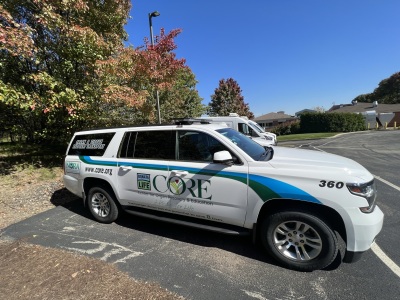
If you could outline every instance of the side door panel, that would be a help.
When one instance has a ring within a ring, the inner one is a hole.
[[[126,133],[120,151],[118,161],[118,189],[121,203],[127,206],[131,205],[154,209],[170,211],[170,201],[168,197],[169,191],[168,187],[169,169],[169,162],[174,156],[174,141],[171,137],[171,131],[154,130],[131,132]]]
[[[247,201],[248,179],[247,167],[245,164],[229,166],[221,164],[216,164],[212,162],[213,153],[219,151],[228,149],[213,137],[205,133],[187,130],[177,131],[178,136],[177,159],[169,165],[169,184],[170,188],[171,208],[174,212],[193,217],[236,225],[243,226],[246,217]]]

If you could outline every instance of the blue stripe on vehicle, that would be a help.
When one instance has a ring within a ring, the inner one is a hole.
[[[282,181],[275,179],[263,176],[250,174],[249,177],[250,181],[254,181],[260,183],[261,185],[269,187],[271,189],[282,198],[291,199],[302,200],[317,203],[322,203],[314,197],[308,193],[292,185]]]
[[[170,165],[172,166],[157,164],[135,163],[131,162],[94,160],[87,156],[80,156],[79,158],[84,162],[88,164],[112,166],[131,166],[134,168],[140,168],[147,169],[168,171],[169,170],[176,169],[189,172],[189,173],[209,176],[213,176],[227,178],[241,182],[245,184],[249,184],[249,187],[264,201],[270,200],[266,195],[274,196],[266,190],[269,190],[281,198],[307,201],[315,203],[321,203],[320,201],[308,193],[288,183],[275,179],[259,175],[250,174],[247,183],[247,174],[237,172],[233,172],[218,170],[204,169]]]

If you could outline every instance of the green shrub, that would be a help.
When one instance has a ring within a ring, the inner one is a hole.
[[[289,122],[283,123],[275,127],[271,130],[269,130],[279,136],[281,135],[285,135],[294,134],[300,133],[300,121],[295,121],[293,122]]]
[[[326,132],[347,132],[365,130],[365,123],[364,118],[361,114],[349,113],[306,113],[300,116],[300,131],[303,133]]]

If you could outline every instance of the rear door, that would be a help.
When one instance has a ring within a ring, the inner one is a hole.
[[[118,165],[118,190],[119,196],[123,205],[131,206],[130,205],[153,209],[168,211],[170,210],[169,189],[168,185],[169,171],[168,169],[170,160],[174,159],[175,143],[171,130],[146,130],[144,131],[138,131],[126,132],[119,152]]]

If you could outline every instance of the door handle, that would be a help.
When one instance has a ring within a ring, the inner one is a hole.
[[[187,171],[179,170],[172,170],[171,173],[171,175],[181,177],[183,177],[189,174],[188,173]]]
[[[120,168],[124,171],[128,171],[133,169],[133,167],[131,166],[120,166]]]

